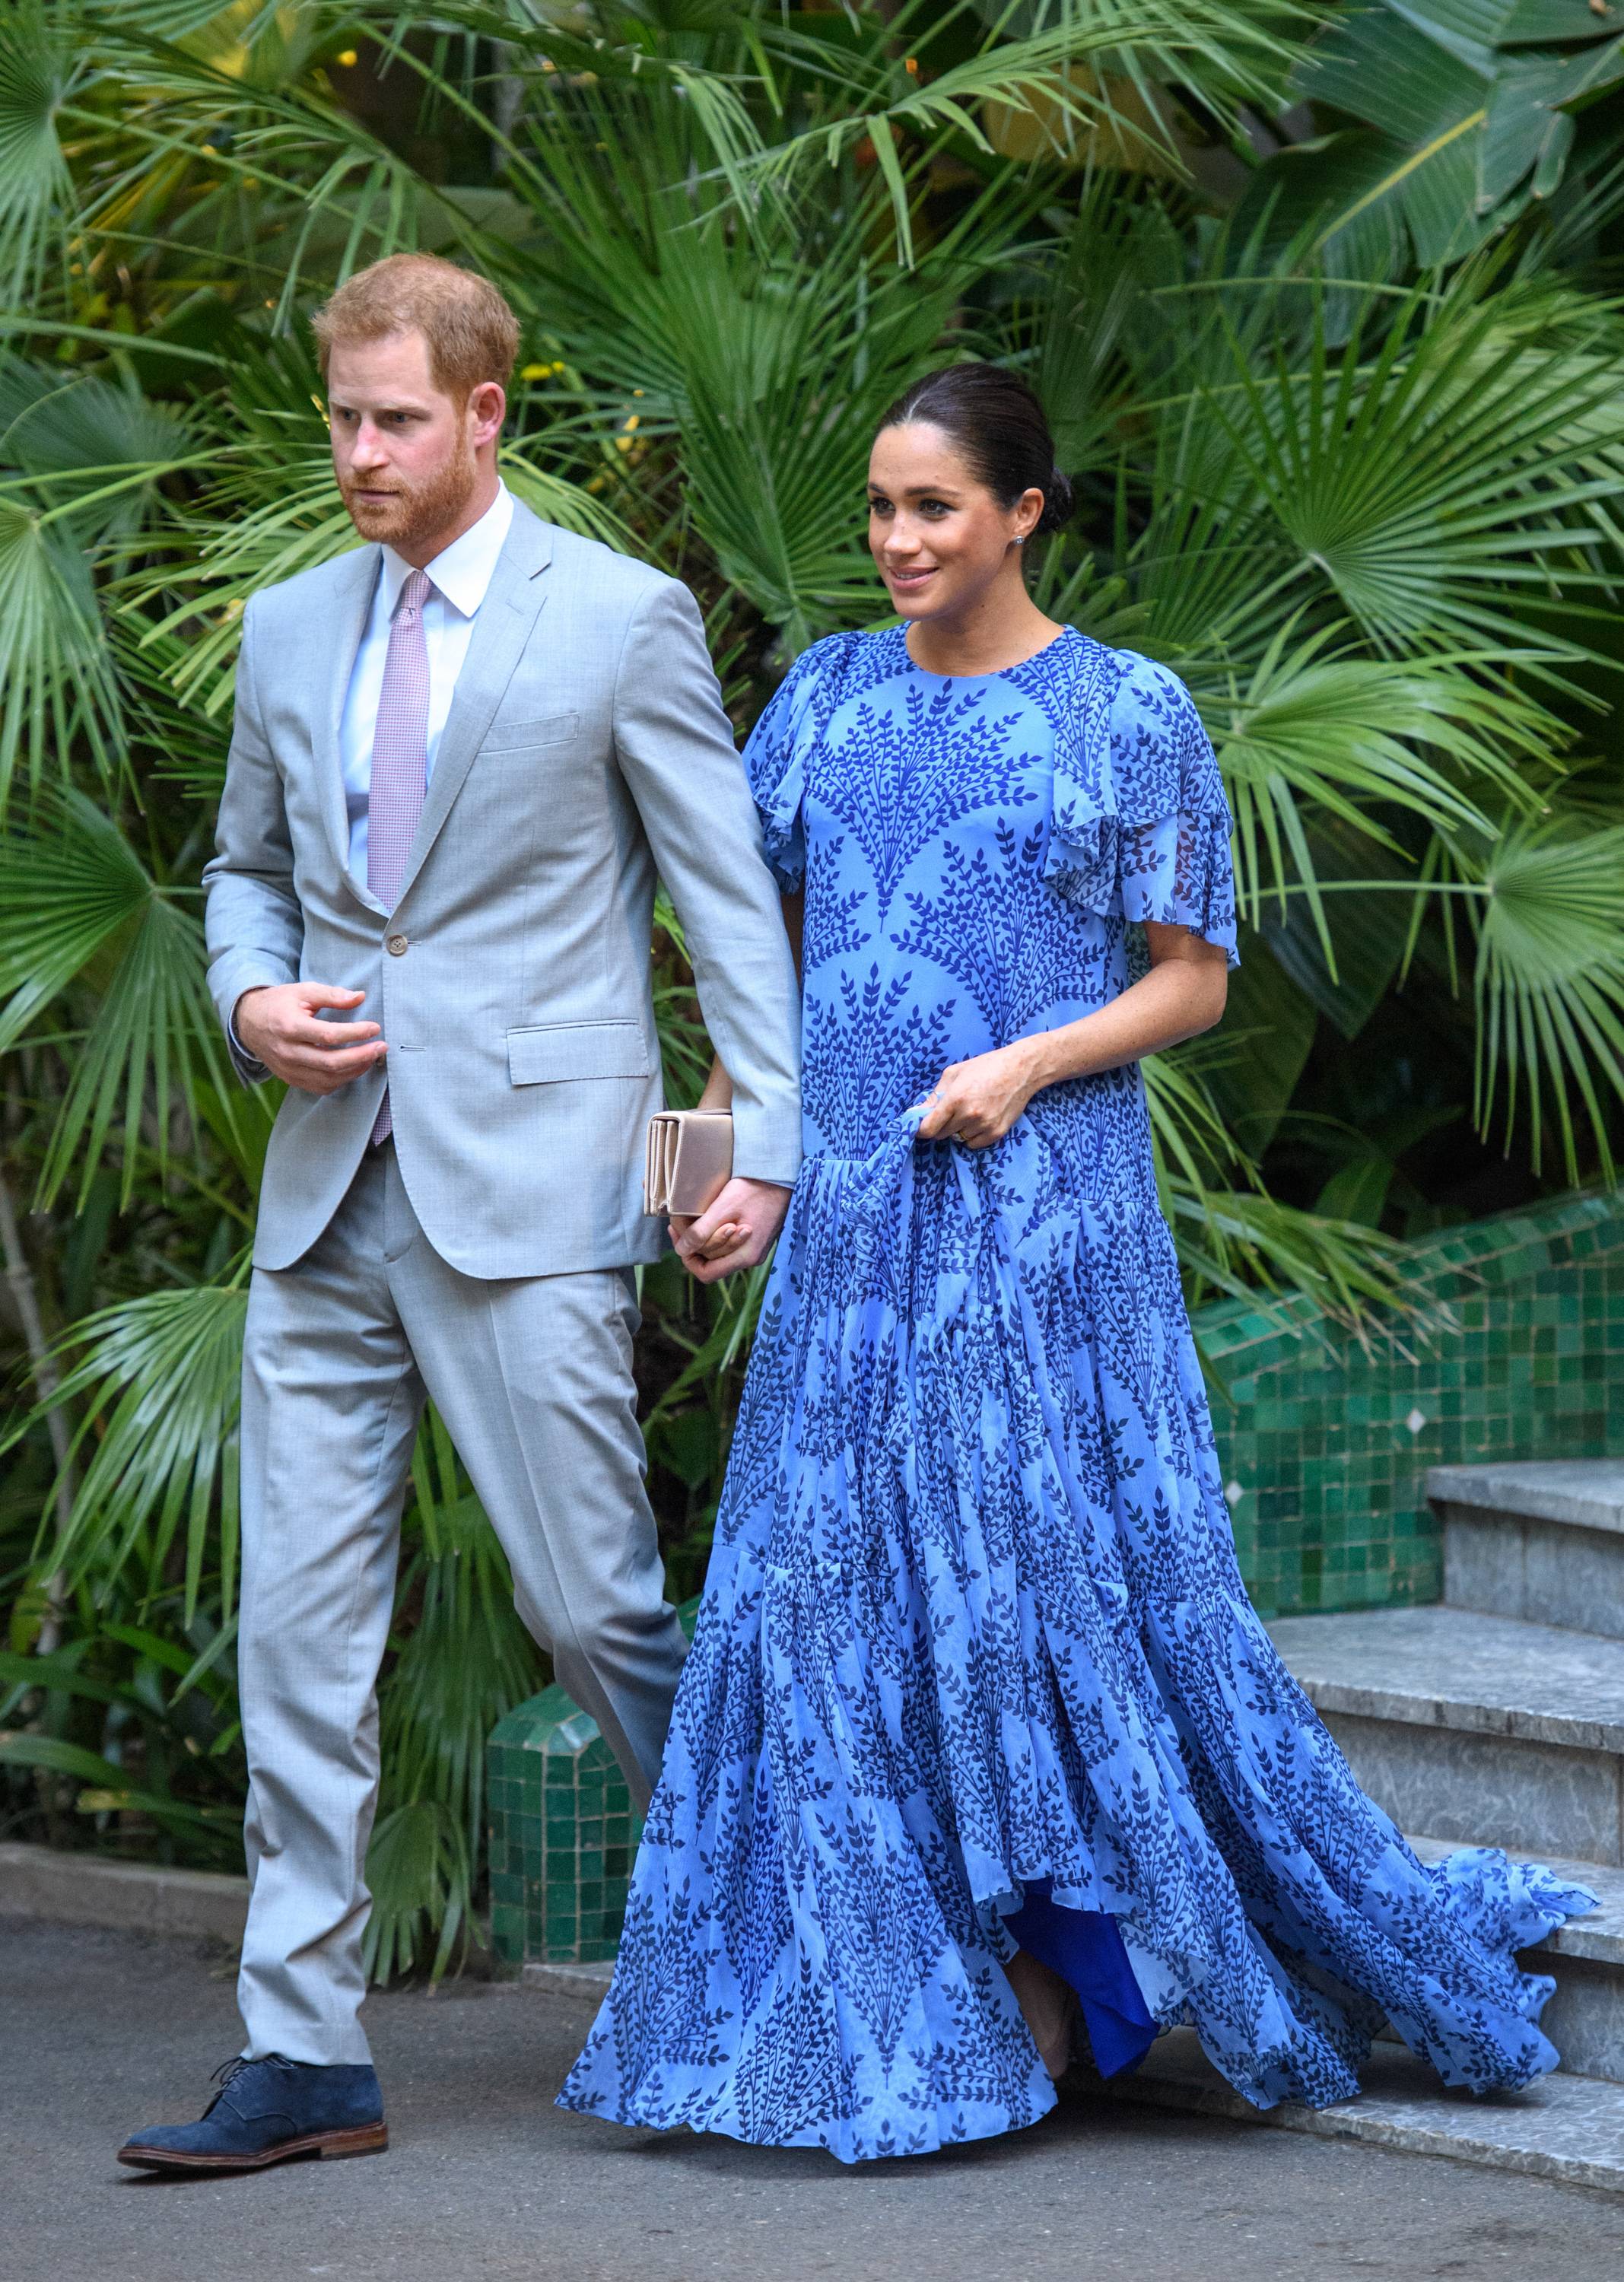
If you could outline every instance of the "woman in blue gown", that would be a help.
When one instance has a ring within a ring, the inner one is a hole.
[[[777,1249],[742,1401],[703,1603],[635,1871],[615,1980],[562,2103],[633,2125],[682,2125],[864,2160],[1002,2132],[1043,2115],[1076,2038],[1107,2075],[1137,2061],[1158,2027],[1192,2022],[1216,2066],[1253,2102],[1341,2100],[1384,2018],[1452,2084],[1518,2086],[1556,2062],[1536,2020],[1551,1983],[1519,1971],[1512,1955],[1592,1898],[1486,1850],[1426,1869],[1358,1786],[1250,1607],[1236,1563],[1206,1399],[1157,1191],[1139,1057],[1216,1021],[1236,942],[1229,817],[1213,754],[1187,692],[1166,668],[1047,621],[1027,595],[1021,548],[1067,505],[1041,408],[1013,375],[960,365],[923,382],[887,417],[870,463],[871,545],[903,625],[815,643],[762,716],[745,756],[771,862],[801,922],[806,1157]],[[697,1275],[726,1273],[732,1231],[711,1215],[676,1232]]]

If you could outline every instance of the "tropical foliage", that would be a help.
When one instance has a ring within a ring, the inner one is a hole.
[[[12,1409],[0,1533],[11,1638],[0,1665],[0,1750],[12,1830],[231,1865],[245,1771],[230,1669],[236,1565],[235,1384],[255,1186],[274,1102],[229,1080],[204,988],[198,883],[222,769],[242,600],[351,542],[330,487],[307,312],[348,268],[398,246],[435,247],[495,275],[522,317],[507,479],[545,516],[657,560],[694,585],[741,729],[806,640],[882,609],[862,542],[862,472],[874,420],[909,377],[944,355],[1011,358],[1042,387],[1080,510],[1037,571],[1052,612],[1172,662],[1197,694],[1233,799],[1247,940],[1224,1030],[1151,1067],[1163,1184],[1192,1293],[1314,1292],[1351,1323],[1395,1288],[1395,1238],[1612,1168],[1624,1042],[1624,795],[1612,719],[1624,354],[1608,234],[1624,204],[1624,15],[1599,0],[1393,0],[1319,10],[1279,0],[449,0],[434,9],[231,0],[15,0],[0,20],[0,1122]],[[511,1612],[501,1555],[433,1419],[420,1443],[383,1705],[386,1791],[373,1852],[375,1969],[446,1962],[478,1891],[484,1734],[544,1673]],[[693,1293],[671,1264],[645,1277],[641,1369],[653,1481],[678,1592],[698,1581],[755,1292]],[[672,1092],[692,1098],[706,1059],[675,915],[664,911],[654,964]]]

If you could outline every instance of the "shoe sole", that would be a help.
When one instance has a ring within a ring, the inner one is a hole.
[[[258,2154],[238,2156],[190,2154],[149,2147],[128,2146],[118,2150],[117,2161],[133,2168],[158,2169],[242,2171],[261,2169],[300,2155],[315,2154],[324,2159],[341,2159],[386,2151],[389,2142],[386,2124],[378,2124],[308,2135],[279,2144]]]

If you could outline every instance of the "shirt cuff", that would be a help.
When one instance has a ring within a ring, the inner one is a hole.
[[[257,1083],[269,1077],[268,1067],[246,1050],[238,1032],[234,1010],[227,1019],[226,1031],[229,1048],[239,1075],[247,1083]]]

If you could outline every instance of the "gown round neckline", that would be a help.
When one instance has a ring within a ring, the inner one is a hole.
[[[899,635],[905,661],[913,671],[928,680],[975,686],[1020,674],[1038,664],[1061,645],[1089,639],[1069,625],[1061,625],[1054,635],[1037,650],[1008,665],[981,673],[944,674],[925,667],[914,658],[906,642],[907,623],[903,622],[890,631]]]

